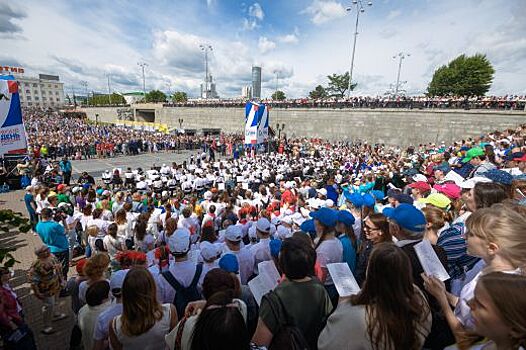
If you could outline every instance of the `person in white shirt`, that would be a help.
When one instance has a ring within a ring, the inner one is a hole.
[[[218,262],[219,257],[220,259],[221,253],[221,249],[220,245],[214,244],[207,241],[202,241],[199,245],[200,257],[203,262],[203,271],[199,281],[199,285],[203,285],[202,284],[207,273],[211,270],[219,267]]]
[[[254,258],[250,250],[241,247],[241,243],[243,234],[240,226],[236,225],[229,225],[225,231],[225,240],[223,249],[223,253],[226,254],[230,253],[236,256],[239,264],[240,276],[241,284],[246,285],[249,279],[253,275],[254,267]]]
[[[86,304],[79,310],[78,317],[78,324],[82,334],[82,342],[85,349],[92,349],[94,344],[93,337],[97,320],[100,314],[110,306],[109,295],[110,287],[108,281],[102,280],[104,281],[98,281],[89,286],[86,292]]]
[[[269,220],[265,218],[260,218],[255,225],[256,229],[256,233],[260,241],[254,245],[250,247],[250,251],[251,251],[254,257],[254,273],[258,275],[258,265],[260,262],[272,260],[272,257],[270,252],[270,248],[269,244],[271,239],[270,238],[271,224]]]

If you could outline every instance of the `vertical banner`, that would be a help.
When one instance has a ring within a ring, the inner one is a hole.
[[[260,104],[258,109],[259,121],[258,126],[257,143],[260,144],[264,143],[268,141],[269,119],[268,107],[264,104]]]
[[[245,145],[257,144],[258,140],[258,135],[259,115],[258,111],[259,109],[259,105],[251,102],[247,102],[245,109]]]
[[[27,143],[25,129],[23,123],[18,88],[18,84],[13,76],[0,76],[0,156],[7,154],[27,153]]]

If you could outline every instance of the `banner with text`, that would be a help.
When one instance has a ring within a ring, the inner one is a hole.
[[[264,143],[268,140],[269,118],[268,107],[264,104],[259,104],[251,102],[247,102],[245,109],[245,144],[247,145],[254,144],[252,145]]]
[[[22,154],[27,152],[27,145],[26,134],[22,118],[22,114],[18,89],[18,84],[13,76],[0,76],[0,156],[7,154]]]

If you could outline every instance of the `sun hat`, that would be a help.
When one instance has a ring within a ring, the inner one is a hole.
[[[271,224],[269,220],[265,218],[260,218],[256,223],[256,229],[262,232],[268,233],[270,232]]]
[[[319,222],[325,226],[329,227],[333,227],[336,225],[337,219],[337,215],[336,211],[328,208],[323,207],[316,211],[310,213],[310,216],[314,219],[318,220]]]
[[[311,219],[303,222],[300,226],[301,231],[308,233],[314,233],[316,232],[315,228],[314,221],[315,220]]]
[[[221,254],[221,250],[218,245],[211,243],[207,241],[204,241],[199,244],[200,252],[200,253],[204,260],[209,261],[218,258]]]
[[[337,221],[343,223],[345,226],[350,227],[354,225],[355,221],[355,219],[353,215],[347,210],[341,210],[337,212]]]

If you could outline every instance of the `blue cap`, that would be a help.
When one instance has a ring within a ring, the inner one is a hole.
[[[232,254],[225,254],[224,256],[220,258],[219,263],[219,267],[224,270],[228,272],[235,273],[237,274],[239,271],[239,263],[236,256]]]
[[[367,193],[362,196],[362,198],[363,204],[367,207],[374,207],[375,203],[375,199],[374,198],[371,194]]]
[[[401,203],[413,204],[413,199],[410,195],[402,193],[403,194],[398,194],[393,196],[394,199]]]
[[[514,179],[512,175],[505,171],[496,169],[492,169],[481,174],[481,176],[485,177],[493,181],[493,182],[502,184],[507,185],[511,185],[513,180]]]
[[[355,218],[354,217],[349,211],[345,210],[339,210],[337,214],[337,221],[342,223],[346,226],[349,227],[353,226],[355,222]]]
[[[446,164],[439,164],[441,165],[434,166],[433,169],[434,171],[439,170],[446,174],[447,173],[451,170],[449,166]]]
[[[393,220],[401,227],[407,230],[415,232],[424,232],[426,225],[426,220],[424,215],[422,212],[412,205],[403,203],[403,204],[398,205],[395,209],[389,208],[384,209],[383,214],[389,218]]]
[[[344,192],[345,199],[350,202],[351,202],[353,206],[359,208],[363,206],[364,204],[363,198],[362,197],[359,193],[355,192],[351,193],[352,192]]]
[[[467,146],[462,146],[461,148],[460,146],[460,151],[468,151],[470,148]]]
[[[279,254],[281,248],[282,242],[280,239],[274,239],[269,242],[269,245],[271,256],[276,258],[280,255]]]
[[[385,197],[385,195],[383,191],[379,190],[373,190],[371,193],[376,200],[380,201],[384,199]]]
[[[403,175],[408,176],[413,176],[417,174],[418,172],[418,170],[414,168],[412,168],[405,170],[403,173]]]
[[[318,210],[314,212],[311,212],[310,215],[313,219],[317,219],[320,223],[327,227],[332,227],[336,226],[337,220],[337,212],[334,210],[324,207],[323,207]]]
[[[311,219],[303,222],[300,226],[301,231],[305,232],[306,233],[314,233],[316,232],[315,228],[314,221],[315,220]]]

